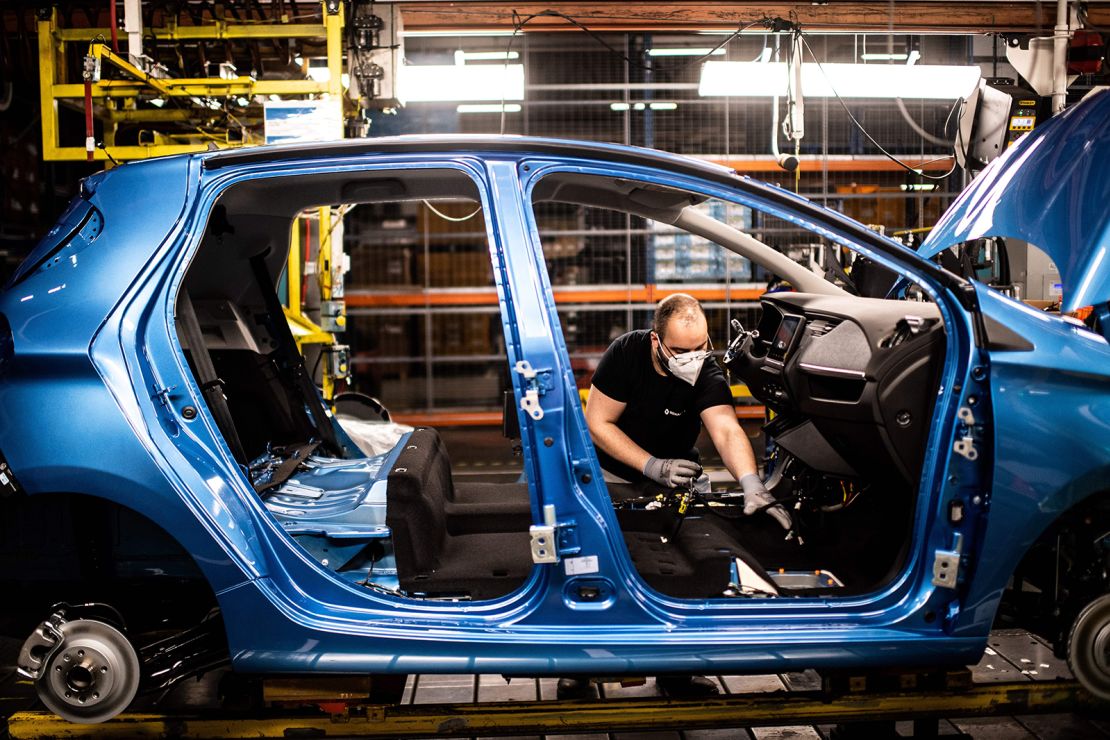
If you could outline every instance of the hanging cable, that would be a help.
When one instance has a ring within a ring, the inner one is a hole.
[[[454,217],[444,214],[433,206],[426,200],[422,200],[423,204],[436,215],[445,220],[451,222],[465,222],[481,212],[482,208],[480,205],[474,211],[463,217]]]
[[[886,150],[862,125],[856,118],[830,81],[821,64],[809,44],[806,35],[802,35],[802,41],[841,106],[854,126],[888,159],[909,172],[929,180],[940,181],[945,179],[955,172],[958,166],[953,154],[954,161],[951,168],[945,174],[937,176],[929,175],[918,169],[907,164]],[[953,110],[965,100],[961,98],[953,105]],[[957,140],[959,137],[959,130],[957,130]]]
[[[931,134],[923,128],[912,118],[903,101],[902,98],[894,98],[897,106],[903,118],[913,131],[923,139],[931,143],[938,145],[948,145],[951,143],[946,140]]]

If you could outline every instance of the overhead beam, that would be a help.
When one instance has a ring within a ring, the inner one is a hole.
[[[754,0],[739,0],[732,2],[648,2],[631,3],[601,2],[558,3],[558,10],[596,31],[711,31],[734,30],[741,25],[769,17],[793,19],[809,30],[849,32],[853,31],[938,33],[1035,32],[1051,35],[1054,22],[1055,3],[979,1],[878,0],[816,4],[809,2],[758,2]],[[401,2],[405,31],[512,31],[515,18],[526,18],[550,8],[550,4],[489,0],[434,2],[409,1]],[[578,30],[562,18],[549,16],[532,19],[522,30],[526,32]],[[1089,22],[1096,27],[1110,26],[1110,3],[1092,3],[1088,6]]]

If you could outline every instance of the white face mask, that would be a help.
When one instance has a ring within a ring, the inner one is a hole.
[[[660,360],[665,360],[665,366],[674,377],[694,386],[705,361],[712,353],[708,350],[696,350],[675,355],[667,356],[662,350],[662,340],[658,340],[660,348]]]
[[[703,351],[694,351],[673,356],[667,359],[667,367],[673,376],[691,385],[695,384],[705,360],[710,353]]]

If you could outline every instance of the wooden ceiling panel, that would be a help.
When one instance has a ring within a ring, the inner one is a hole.
[[[525,18],[553,7],[596,31],[708,31],[735,30],[740,24],[776,17],[794,19],[810,30],[841,31],[976,33],[995,31],[1051,33],[1055,20],[1055,2],[991,2],[977,1],[880,0],[857,2],[754,2],[746,0],[731,2],[586,2],[543,4],[497,0],[427,0],[402,3],[404,26],[408,31],[502,31],[514,28],[514,18]],[[536,17],[523,28],[527,31],[575,30],[574,26],[557,16]],[[1110,26],[1110,3],[1091,2],[1088,6],[1089,22],[1096,27]]]

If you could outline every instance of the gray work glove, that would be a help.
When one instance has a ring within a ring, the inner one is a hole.
[[[678,458],[662,459],[651,456],[643,468],[643,474],[650,479],[664,486],[675,488],[689,485],[702,471],[701,466],[694,462]]]
[[[763,509],[777,521],[788,533],[792,528],[792,519],[788,511],[781,505],[776,505],[764,509],[775,502],[774,497],[767,490],[760,478],[755,474],[749,474],[742,477],[739,482],[745,494],[745,503],[743,513],[747,515],[755,514],[758,510]]]

